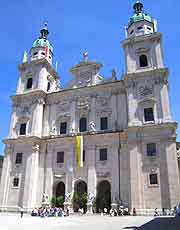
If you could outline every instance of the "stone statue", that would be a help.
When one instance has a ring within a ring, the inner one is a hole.
[[[95,123],[96,122],[92,121],[89,123],[90,131],[96,132]]]
[[[52,136],[56,134],[56,126],[54,125],[52,125],[50,132],[51,137]]]
[[[92,203],[95,197],[93,193],[89,192],[88,195],[88,202],[91,203]]]
[[[65,195],[65,202],[69,203],[70,201],[71,203],[71,192],[67,193]]]
[[[112,80],[115,81],[117,80],[116,72],[114,68],[112,71]]]
[[[49,204],[49,198],[48,194],[44,193],[42,197],[42,206],[48,206]]]

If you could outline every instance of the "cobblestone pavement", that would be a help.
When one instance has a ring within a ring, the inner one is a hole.
[[[151,230],[149,229],[157,230],[155,229],[162,230],[170,229],[175,230],[180,230],[180,221],[176,218],[172,218],[166,217],[162,218],[146,217],[139,217],[125,216],[121,217],[97,216],[72,216],[63,218],[59,217],[48,217],[43,218],[37,217],[33,217],[26,215],[21,219],[19,214],[8,214],[0,213],[0,230],[82,230],[91,230],[117,230],[126,229],[133,230],[137,229],[144,230]],[[173,228],[170,228],[171,224]],[[177,229],[176,227],[177,224]]]

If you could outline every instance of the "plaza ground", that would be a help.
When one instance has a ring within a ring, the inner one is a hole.
[[[115,217],[103,216],[72,216],[64,218],[56,217],[41,218],[39,217],[31,217],[30,215],[26,215],[21,219],[19,214],[14,214],[0,213],[0,230],[59,230],[82,230],[80,229],[87,230],[116,230],[127,229],[152,230],[150,229],[157,230],[155,229],[162,230],[180,230],[180,218],[168,217],[147,217],[139,216],[135,217],[131,216]]]

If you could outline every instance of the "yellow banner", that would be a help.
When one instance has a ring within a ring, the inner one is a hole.
[[[76,136],[76,140],[77,150],[77,167],[79,170],[80,167],[80,165],[81,161],[80,163],[81,157],[80,155],[81,151],[81,147],[80,140],[80,136]]]
[[[76,140],[77,150],[77,168],[80,169],[78,168],[83,167],[83,136],[76,136]]]

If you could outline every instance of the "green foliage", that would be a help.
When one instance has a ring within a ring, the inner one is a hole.
[[[62,196],[58,196],[60,197],[52,197],[51,200],[51,204],[52,206],[63,207],[64,201],[64,197]]]
[[[74,192],[73,197],[73,201],[75,210],[76,210],[77,212],[78,208],[83,208],[85,211],[87,208],[87,193],[83,192],[85,193],[80,193]]]
[[[56,198],[56,206],[58,207],[62,207],[64,203],[64,197],[62,196],[60,196]]]
[[[56,197],[53,196],[51,199],[51,206],[56,206]]]

